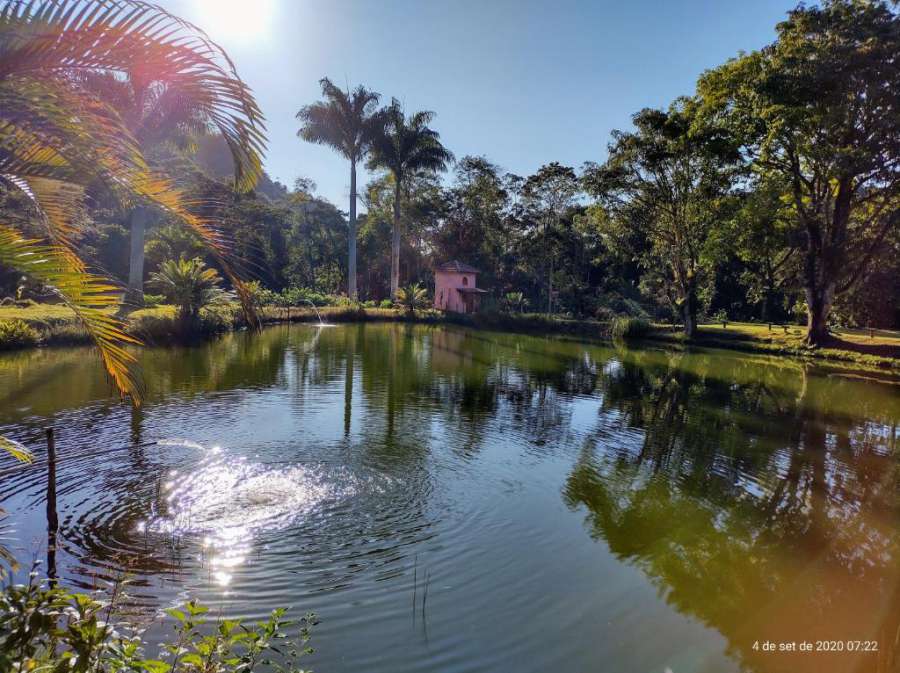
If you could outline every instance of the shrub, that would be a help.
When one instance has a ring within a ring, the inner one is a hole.
[[[649,333],[651,327],[649,322],[641,318],[619,317],[612,322],[611,329],[611,336],[614,338],[628,339],[629,338],[638,338],[644,336]]]
[[[51,343],[57,345],[75,345],[89,343],[93,341],[92,337],[82,324],[78,322],[67,322],[63,323],[49,323],[47,327],[43,331],[43,339],[45,343]]]
[[[367,300],[362,303],[363,308],[376,308],[377,305],[375,300]]]
[[[379,304],[379,308],[385,309],[389,309],[393,308],[394,304],[392,300],[390,299],[382,299]]]
[[[258,280],[254,280],[244,284],[250,296],[250,301],[253,306],[257,308],[265,306],[278,304],[280,298],[279,294],[265,287]]]
[[[506,309],[513,312],[523,313],[529,305],[529,302],[522,292],[508,292],[503,299],[503,304]]]
[[[410,315],[414,314],[415,310],[424,307],[427,301],[427,290],[418,283],[414,283],[398,289],[397,294],[398,303],[403,306]]]
[[[40,336],[38,332],[24,321],[17,319],[10,320],[0,320],[0,350],[28,347],[36,345],[40,341]]]
[[[279,305],[286,306],[308,306],[310,302],[317,306],[336,305],[336,298],[322,293],[317,292],[308,288],[291,287],[283,290],[280,294],[278,301]]]
[[[165,611],[173,627],[171,634],[160,643],[160,659],[151,659],[140,634],[125,623],[116,623],[117,607],[124,595],[117,588],[110,601],[98,596],[73,593],[57,588],[48,588],[33,571],[26,585],[7,585],[0,595],[0,671],[64,671],[100,673],[118,673],[126,671],[185,673],[251,673],[264,670],[286,673],[301,673],[296,661],[312,650],[307,646],[310,628],[317,622],[312,614],[297,622],[286,620],[283,609],[275,610],[267,621],[248,626],[239,620],[207,619],[208,609],[192,601]]]
[[[161,305],[165,302],[165,297],[161,294],[149,294],[145,293],[143,296],[144,300],[144,307],[153,307]]]
[[[221,278],[215,269],[208,268],[199,257],[189,260],[183,259],[166,261],[160,265],[159,271],[151,274],[150,283],[161,291],[166,298],[178,307],[179,318],[184,326],[194,326],[198,320],[200,309],[207,305],[221,300],[225,296],[220,287]]]

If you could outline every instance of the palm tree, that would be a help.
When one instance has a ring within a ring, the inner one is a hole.
[[[184,82],[160,79],[158,74],[141,63],[136,63],[121,77],[114,73],[89,71],[80,75],[80,84],[116,110],[148,159],[156,154],[150,151],[167,146],[177,150],[193,151],[196,137],[208,133],[216,133],[218,129],[204,98],[199,92],[184,88]],[[134,204],[125,216],[130,234],[130,249],[128,289],[123,309],[142,306],[146,232],[158,216],[160,211],[145,204]],[[244,177],[238,186],[242,189],[253,186],[255,176],[250,181]]]
[[[327,78],[322,78],[320,83],[325,100],[303,107],[295,117],[304,123],[297,135],[305,141],[329,146],[349,160],[351,169],[350,180],[348,295],[351,299],[357,299],[356,208],[357,204],[356,169],[358,163],[364,159],[381,122],[381,115],[375,110],[381,95],[360,86],[352,91],[343,91]]]
[[[421,111],[406,117],[399,102],[393,98],[391,105],[383,111],[383,130],[373,138],[369,166],[374,169],[383,168],[392,174],[394,181],[394,202],[391,269],[391,297],[397,299],[399,284],[399,267],[401,212],[401,197],[409,178],[417,174],[443,171],[453,159],[453,154],[440,143],[439,134],[427,126],[436,116],[432,111]]]
[[[225,294],[220,288],[221,278],[215,269],[207,267],[200,258],[183,259],[167,260],[161,264],[159,271],[151,274],[149,282],[169,300],[178,307],[178,316],[183,325],[192,325],[198,320],[200,309],[221,299]]]
[[[238,186],[251,186],[262,170],[260,155],[265,143],[263,117],[253,97],[225,53],[200,30],[152,4],[134,0],[35,0],[0,4],[0,180],[27,195],[35,204],[44,236],[42,240],[27,239],[16,223],[0,221],[0,263],[49,287],[74,311],[94,340],[109,376],[123,395],[140,405],[143,387],[135,368],[135,354],[123,346],[139,343],[110,312],[119,302],[118,288],[106,278],[90,273],[73,245],[83,223],[77,216],[84,203],[86,188],[111,195],[130,207],[141,205],[161,209],[195,231],[204,240],[238,292],[247,315],[254,316],[245,287],[228,262],[228,252],[213,222],[188,205],[167,174],[151,169],[137,138],[120,112],[87,84],[86,72],[124,78],[141,67],[152,73],[152,80],[183,93],[227,141],[234,159]]]
[[[416,309],[419,309],[426,304],[427,296],[427,290],[418,283],[414,283],[398,289],[397,294],[397,301],[406,308],[408,314],[413,315]]]

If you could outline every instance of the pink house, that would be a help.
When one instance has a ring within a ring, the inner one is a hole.
[[[435,270],[435,293],[434,307],[439,310],[463,313],[472,313],[477,310],[480,294],[486,294],[485,290],[476,287],[476,277],[478,270],[466,264],[454,260],[439,265]]]

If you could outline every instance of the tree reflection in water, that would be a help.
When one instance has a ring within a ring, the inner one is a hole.
[[[587,441],[565,487],[564,498],[572,508],[586,507],[591,535],[604,540],[617,557],[637,566],[654,582],[667,603],[717,630],[728,639],[730,652],[754,671],[894,671],[897,664],[897,640],[900,627],[900,545],[900,471],[896,454],[897,416],[880,418],[864,397],[845,397],[862,389],[841,378],[808,377],[805,365],[759,367],[759,363],[732,361],[727,372],[714,357],[626,353],[620,366],[604,382],[600,426]],[[831,640],[878,640],[879,654],[779,654],[754,650],[754,643]]]

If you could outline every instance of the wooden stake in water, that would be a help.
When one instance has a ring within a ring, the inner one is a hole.
[[[47,489],[47,508],[48,542],[47,554],[48,564],[47,573],[51,583],[55,583],[57,570],[56,565],[56,538],[59,525],[58,522],[56,488],[56,456],[54,430],[52,427],[46,429],[47,448],[48,452],[47,457],[48,472]]]

